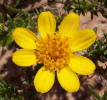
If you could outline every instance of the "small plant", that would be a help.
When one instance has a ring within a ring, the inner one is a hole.
[[[40,13],[40,14],[38,18],[38,28],[40,35],[38,38],[33,32],[26,28],[21,27],[15,28],[15,29],[12,33],[13,38],[18,45],[24,49],[20,49],[14,52],[12,56],[12,61],[17,65],[23,67],[27,67],[38,63],[43,65],[37,72],[34,78],[34,84],[36,91],[43,93],[45,93],[49,91],[52,87],[54,83],[55,78],[55,74],[57,73],[57,77],[60,84],[65,90],[71,93],[75,92],[79,90],[80,84],[77,73],[81,75],[87,75],[92,74],[95,70],[96,66],[95,65],[92,61],[85,57],[79,55],[73,54],[71,53],[78,51],[83,50],[87,48],[92,44],[93,44],[96,39],[96,35],[94,31],[92,29],[88,29],[78,30],[79,24],[79,16],[73,12],[69,13],[62,21],[59,28],[59,32],[56,33],[56,21],[54,16],[51,12],[47,11]],[[67,85],[71,83],[73,85]],[[45,78],[47,80],[44,82]],[[79,37],[83,36],[83,38]],[[77,32],[77,33],[74,32],[78,31]],[[83,34],[86,33],[88,34]]]
[[[15,86],[11,83],[8,81],[7,83],[1,76],[0,78],[0,100],[24,100],[24,97],[19,95],[18,92],[19,87]]]
[[[104,95],[102,97],[97,93],[94,91],[94,89],[89,86],[88,85],[88,90],[89,90],[91,94],[93,94],[96,99],[93,100],[107,100],[107,90],[104,91]]]
[[[13,8],[8,6],[9,5],[5,5],[5,8],[14,13],[18,13],[22,16],[21,17],[17,17],[13,18],[8,14],[7,13],[7,18],[6,19],[8,20],[5,21],[3,16],[0,14],[0,46],[4,46],[8,47],[13,43],[12,36],[11,34],[14,28],[19,27],[25,27],[33,31],[35,31],[35,27],[36,29],[35,24],[37,19],[36,18],[34,13],[28,13],[20,9]]]
[[[87,50],[87,55],[90,56],[90,57],[96,59],[94,58],[98,59],[103,62],[107,60],[107,33],[104,33],[104,37],[100,39],[97,39],[95,43]]]
[[[64,9],[69,12],[70,11],[72,10],[73,11],[79,14],[81,14],[85,15],[88,11],[91,13],[91,17],[92,19],[95,14],[97,17],[97,13],[100,12],[101,12],[103,16],[107,18],[107,5],[106,7],[107,3],[107,0],[100,0],[102,1],[98,0],[73,0],[71,1],[67,0],[65,4],[65,5]]]

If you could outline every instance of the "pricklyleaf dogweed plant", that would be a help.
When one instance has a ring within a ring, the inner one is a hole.
[[[57,73],[57,77],[60,84],[65,90],[71,93],[78,91],[80,84],[77,73],[78,74],[84,75],[88,75],[94,73],[95,69],[96,68],[94,63],[89,59],[85,57],[78,55],[74,54],[74,52],[86,49],[94,43],[96,39],[96,35],[94,31],[92,29],[88,29],[78,30],[79,26],[80,20],[78,15],[72,12],[67,15],[63,20],[60,25],[59,30],[58,32],[55,32],[56,28],[56,23],[54,15],[50,12],[49,11],[45,12],[42,12],[38,18],[38,29],[40,34],[41,35],[37,36],[33,32],[26,28],[18,27],[12,32],[12,36],[15,41],[22,49],[20,49],[13,53],[12,59],[14,63],[18,65],[23,67],[27,67],[37,63],[43,63],[43,65],[39,70],[36,75],[34,79],[34,85],[37,91],[43,93],[45,93],[49,91],[52,87],[54,83],[55,79],[55,72]]]
[[[9,80],[7,81],[5,81],[1,76],[0,79],[0,100],[24,100],[24,97],[19,95],[18,93],[19,87],[18,86],[14,86]]]

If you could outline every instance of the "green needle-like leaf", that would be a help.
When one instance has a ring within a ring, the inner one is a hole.
[[[101,100],[103,100],[101,96],[99,96],[89,85],[88,88],[91,94],[92,93],[96,98],[96,99]]]

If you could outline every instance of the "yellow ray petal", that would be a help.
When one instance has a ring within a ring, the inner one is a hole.
[[[86,49],[94,43],[96,39],[96,35],[94,31],[91,29],[82,29],[84,30],[80,30],[76,32],[72,33],[71,42],[71,48],[73,52],[82,50]]]
[[[82,75],[87,75],[91,74],[95,71],[95,67],[96,68],[94,63],[89,59],[85,57],[78,55],[73,54],[71,57],[69,64],[69,67],[75,72]]]
[[[79,27],[80,20],[78,15],[72,12],[70,13],[65,17],[61,23],[60,27],[59,28],[59,33],[63,36],[67,36],[71,37],[73,32],[77,31]]]
[[[37,37],[36,36],[33,32],[28,29],[20,27],[19,27],[15,29],[12,33],[13,38],[18,45],[23,48],[28,49],[36,49],[36,41]]]
[[[73,73],[69,67],[65,67],[58,72],[57,73],[58,80],[60,84],[62,87],[63,88],[67,91],[71,93],[78,91],[78,90],[80,86],[79,80],[76,74],[74,72]]]
[[[43,38],[47,36],[47,34],[50,34],[51,35],[55,33],[56,26],[56,22],[54,16],[51,12],[47,11],[48,12],[42,12],[38,18],[38,27],[41,37]]]
[[[50,70],[45,70],[45,67],[43,67],[40,69],[39,70],[36,75],[34,79],[34,85],[37,91],[43,93],[45,93],[49,91],[52,87],[54,83],[55,79],[55,73],[53,72],[48,71]]]
[[[12,57],[12,61],[17,65],[25,67],[29,66],[28,67],[31,65],[36,64],[37,61],[35,53],[35,50],[34,50],[21,49],[17,50],[17,51],[13,53]]]

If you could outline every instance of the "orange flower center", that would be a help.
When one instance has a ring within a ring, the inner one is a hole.
[[[67,38],[63,38],[59,35],[55,35],[51,36],[48,35],[48,36],[44,38],[40,38],[38,39],[37,50],[38,50],[37,54],[37,58],[39,63],[43,63],[46,69],[47,70],[54,71],[59,70],[67,65],[68,61],[70,57],[71,52],[69,38],[65,37]]]

